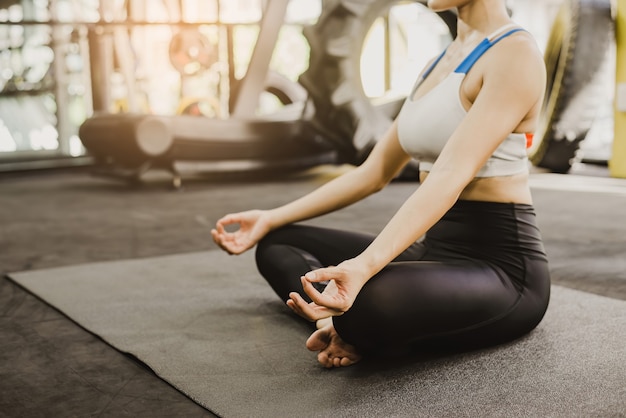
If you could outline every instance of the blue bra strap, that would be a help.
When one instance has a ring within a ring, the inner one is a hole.
[[[431,72],[443,57],[445,54],[447,49],[444,49],[444,50],[435,60],[428,68],[423,74],[421,78],[423,79],[421,80],[426,79],[426,78]]]
[[[468,55],[454,71],[456,73],[462,73],[466,74],[484,53],[494,45],[498,42],[504,38],[509,36],[516,32],[525,30],[520,28],[516,28],[509,31],[498,37],[492,41],[486,38]]]

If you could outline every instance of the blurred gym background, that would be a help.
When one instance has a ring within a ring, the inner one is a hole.
[[[79,126],[95,113],[125,113],[169,116],[186,114],[221,119],[232,118],[234,91],[245,75],[259,35],[263,13],[271,2],[259,0],[26,0],[0,0],[0,171],[92,164],[93,160],[79,138]],[[362,49],[360,74],[364,92],[374,101],[384,96],[402,96],[408,93],[421,67],[450,40],[450,33],[444,22],[418,2],[394,2],[385,18],[380,17],[371,25]],[[290,0],[271,57],[265,89],[254,112],[259,117],[271,115],[299,100],[300,94],[307,95],[297,82],[309,65],[311,47],[302,29],[317,22],[323,9],[322,0]],[[603,164],[610,158],[613,129],[612,107],[614,83],[605,83],[606,92],[590,130],[577,153],[577,158]],[[550,32],[563,0],[510,0],[509,7],[514,18],[533,33],[544,50],[549,41]],[[608,60],[615,60],[611,48]],[[615,65],[610,63],[606,68],[613,70]],[[386,54],[387,60],[378,59]]]

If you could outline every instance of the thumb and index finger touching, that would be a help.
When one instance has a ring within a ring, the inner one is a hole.
[[[235,235],[237,231],[230,232],[225,229],[228,225],[239,224],[244,220],[237,214],[228,214],[217,221],[214,228],[211,231],[211,235],[215,243],[222,249],[230,254],[238,254],[246,250],[248,248],[240,248],[241,244],[238,239],[236,239]]]
[[[329,308],[341,310],[345,309],[345,301],[334,292],[329,293],[327,292],[319,292],[313,285],[313,283],[326,282],[334,281],[335,285],[338,283],[343,276],[341,271],[334,266],[318,269],[307,273],[303,276],[301,278],[302,285],[305,292],[311,299],[316,304],[325,306]]]
[[[240,224],[243,220],[241,215],[236,213],[234,214],[230,214],[226,215],[219,219],[216,223],[216,227],[217,229],[218,227],[221,232],[225,232],[225,227],[229,225],[238,224]]]
[[[341,278],[341,273],[337,270],[336,266],[329,266],[310,271],[301,277],[312,283],[327,281],[334,280]]]

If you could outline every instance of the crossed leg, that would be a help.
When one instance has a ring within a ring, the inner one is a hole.
[[[325,367],[347,366],[358,362],[363,354],[444,336],[457,336],[468,341],[478,338],[495,339],[510,333],[520,334],[526,331],[528,320],[525,315],[511,315],[521,296],[519,290],[498,271],[485,263],[464,260],[448,261],[420,261],[424,254],[424,247],[416,245],[406,251],[373,278],[364,286],[351,309],[343,315],[318,324],[318,329],[307,339],[307,348],[318,353],[318,361]],[[304,296],[299,277],[312,269],[335,264],[358,255],[372,240],[373,236],[306,226],[293,225],[270,233],[257,247],[257,263],[259,270],[281,298],[286,302],[289,292],[295,291]]]

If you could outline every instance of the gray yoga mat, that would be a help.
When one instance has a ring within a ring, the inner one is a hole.
[[[416,357],[365,362],[345,369],[327,370],[317,365],[314,353],[307,352],[304,343],[310,332],[309,325],[295,320],[255,271],[252,253],[231,257],[216,251],[90,264],[10,274],[12,279],[118,349],[131,354],[149,366],[159,376],[214,413],[224,417],[393,416],[615,416],[626,412],[626,302],[554,286],[551,304],[543,323],[527,337],[506,345],[469,353],[435,357]]]

